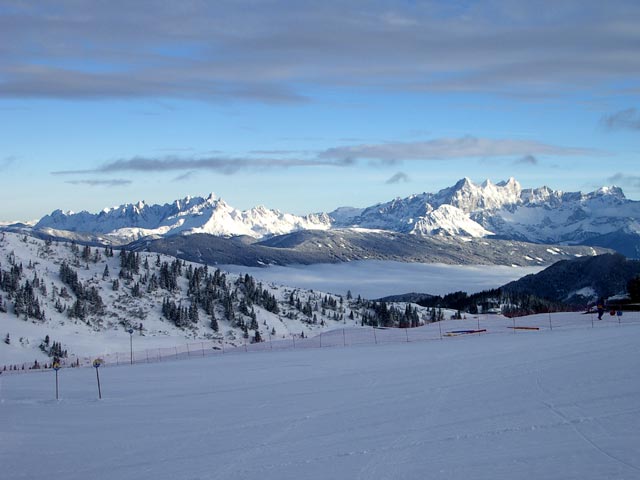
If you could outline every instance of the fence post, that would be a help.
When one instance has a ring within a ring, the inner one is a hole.
[[[189,344],[187,342],[186,346],[188,355],[188,357],[190,357],[190,353]]]
[[[406,340],[407,343],[409,343],[408,330],[408,328],[405,328]]]
[[[293,334],[291,334],[293,342],[293,346],[294,350],[296,348],[295,341],[295,335]]]
[[[441,321],[438,321],[439,332],[440,336],[440,340],[443,340],[442,329],[441,325]]]
[[[322,334],[321,332],[319,338],[320,344],[320,348],[322,348]]]
[[[346,347],[346,339],[345,330],[343,327],[342,331],[343,335],[343,346]]]
[[[375,327],[372,327],[372,329],[374,336],[374,343],[377,344],[377,338],[376,334]]]
[[[554,329],[553,328],[552,326],[551,313],[549,308],[548,313],[549,318],[550,330]]]
[[[202,351],[202,355],[204,358],[205,354],[205,351],[204,342],[201,342]]]

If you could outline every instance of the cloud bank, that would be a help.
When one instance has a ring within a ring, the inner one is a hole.
[[[521,155],[528,159],[532,159],[534,155],[574,156],[579,155],[599,155],[600,153],[592,149],[551,145],[531,140],[478,138],[470,136],[459,138],[442,138],[419,142],[396,142],[377,144],[348,146],[332,148],[320,153],[319,157],[326,159],[366,159],[391,162],[405,160],[442,160],[451,159],[515,156]]]
[[[403,91],[458,91],[529,95],[572,94],[578,85],[584,88],[613,88],[621,80],[640,77],[639,33],[640,5],[635,0],[539,2],[518,1],[438,2],[402,2],[383,0],[367,2],[328,0],[321,2],[240,0],[212,2],[167,2],[156,0],[94,2],[89,0],[59,0],[53,3],[8,1],[0,11],[0,97],[84,99],[159,97],[221,101],[232,99],[266,102],[306,102],[308,86],[362,86]]]

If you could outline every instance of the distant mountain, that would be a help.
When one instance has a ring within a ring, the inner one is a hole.
[[[149,205],[143,202],[106,209],[96,215],[85,211],[76,213],[57,210],[41,219],[34,227],[35,231],[48,232],[61,236],[61,232],[88,233],[96,235],[106,235],[125,243],[145,237],[162,237],[183,234],[205,233],[217,236],[229,236],[246,235],[257,238],[286,233],[298,230],[329,229],[331,225],[331,219],[325,214],[298,216],[268,209],[262,206],[243,211],[235,209],[211,193],[208,197],[189,197],[163,205]]]
[[[640,275],[640,260],[630,260],[619,254],[606,254],[593,257],[586,257],[560,261],[550,266],[537,274],[528,275],[518,280],[504,285],[501,290],[508,293],[529,294],[552,301],[574,304],[582,304],[595,301],[599,298],[604,298],[625,293],[628,281]]]
[[[227,238],[201,234],[175,236],[153,239],[143,239],[131,244],[127,248],[143,251],[152,251],[176,256],[187,260],[211,264],[235,264],[253,266],[328,263],[346,262],[356,260],[387,260],[424,263],[465,264],[488,264],[518,266],[531,266],[548,265],[562,259],[596,255],[608,251],[603,249],[584,246],[555,246],[486,238],[467,238],[444,236],[421,236],[385,231],[375,231],[352,229],[335,229],[328,231],[301,231],[257,241],[248,236]]]
[[[442,235],[472,237],[491,237],[537,243],[556,244],[576,244],[600,246],[614,249],[631,257],[640,257],[640,202],[627,200],[619,187],[604,187],[590,193],[567,193],[543,187],[534,189],[523,189],[514,178],[493,185],[489,180],[478,186],[466,178],[453,185],[436,193],[425,193],[369,207],[353,217],[342,216],[333,226],[353,226],[389,230],[420,235]]]
[[[415,302],[426,307],[439,307],[475,313],[499,308],[504,314],[518,316],[542,312],[584,309],[588,305],[593,305],[599,299],[626,299],[628,293],[637,298],[640,294],[637,281],[631,292],[626,291],[630,280],[640,277],[640,261],[628,259],[619,254],[603,254],[595,256],[560,260],[538,273],[529,275],[495,289],[469,294],[465,292],[452,292],[443,296],[436,296],[425,293],[410,293],[392,296],[381,300],[400,302]],[[624,308],[637,310],[637,306],[627,304]]]
[[[423,193],[360,209],[343,207],[329,213],[320,213],[301,216],[271,210],[261,206],[242,211],[234,208],[213,194],[206,197],[189,197],[164,205],[149,205],[143,202],[106,209],[96,214],[86,212],[74,213],[57,210],[41,219],[32,229],[33,233],[88,242],[109,243],[121,245],[141,239],[168,238],[172,236],[203,233],[220,237],[246,236],[262,240],[303,231],[323,232],[349,229],[374,230],[425,238],[450,237],[466,239],[489,238],[554,245],[584,245],[611,248],[633,258],[640,258],[640,202],[627,199],[619,187],[604,187],[590,193],[554,191],[548,188],[523,189],[514,178],[495,184],[487,181],[479,185],[465,177],[452,186],[435,193]],[[13,230],[30,229],[15,226]]]

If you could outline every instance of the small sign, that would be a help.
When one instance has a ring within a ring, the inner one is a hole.
[[[93,367],[98,368],[102,365],[103,361],[101,358],[96,358],[93,362]]]
[[[128,333],[132,335],[134,331],[132,328],[129,328],[127,331]]]
[[[623,311],[622,310],[618,310],[616,313],[617,316],[620,317],[623,315]]]
[[[57,372],[61,367],[59,362],[54,362],[52,366],[53,369]]]

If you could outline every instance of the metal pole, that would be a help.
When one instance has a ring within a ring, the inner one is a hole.
[[[550,330],[554,329],[553,328],[552,326],[551,313],[549,309],[548,314],[549,318]]]
[[[56,389],[56,400],[60,399],[59,398],[58,378],[58,368],[54,368],[55,370]]]
[[[99,376],[99,367],[94,368],[96,369],[97,383],[99,395],[99,399],[101,399],[101,388]]]
[[[516,316],[512,317],[513,323],[513,331],[515,335],[516,332],[515,317]]]
[[[443,340],[442,330],[441,326],[441,322],[439,321],[438,320],[439,332],[440,336],[440,340]]]
[[[130,362],[132,366],[133,364],[133,350],[132,345],[133,329],[129,328],[128,332],[130,335]]]
[[[408,330],[408,328],[405,328],[406,340],[407,343],[409,343]]]
[[[373,332],[374,336],[374,343],[377,344],[377,338],[376,334],[375,327],[372,327]]]
[[[343,327],[342,331],[343,335],[343,346],[346,347],[346,339],[345,330]]]

